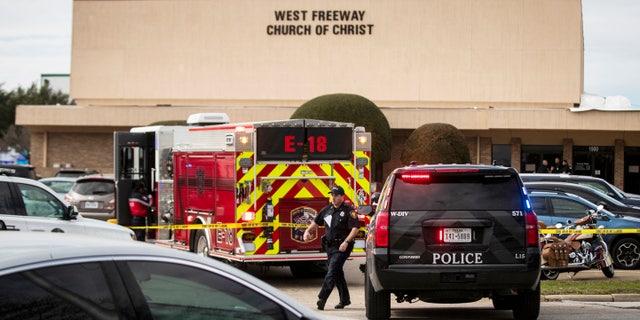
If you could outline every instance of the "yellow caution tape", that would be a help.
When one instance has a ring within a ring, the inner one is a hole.
[[[257,223],[227,223],[205,224],[189,224],[177,225],[155,226],[128,226],[129,228],[134,229],[161,229],[184,230],[207,229],[227,229],[257,228],[259,227],[263,228],[268,227],[278,228],[282,227],[287,228],[306,228],[309,226],[306,224],[286,223],[274,222],[259,222]]]
[[[629,228],[595,229],[583,229],[579,230],[573,229],[551,229],[540,229],[539,232],[543,234],[619,234],[636,233],[640,233],[640,229]]]

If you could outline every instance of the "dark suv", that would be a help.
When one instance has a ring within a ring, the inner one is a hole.
[[[496,310],[512,310],[515,319],[537,319],[540,306],[540,255],[537,220],[518,174],[513,168],[476,165],[413,165],[393,170],[384,184],[378,205],[370,223],[366,246],[365,291],[366,314],[369,319],[387,319],[390,315],[390,294],[394,294],[398,302],[424,301],[438,303],[461,303],[477,301],[484,297],[490,297]]]

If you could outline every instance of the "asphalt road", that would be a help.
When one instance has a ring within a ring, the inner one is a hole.
[[[593,320],[628,319],[637,318],[640,313],[640,293],[634,295],[632,301],[616,301],[610,296],[549,296],[542,304],[539,320],[553,319],[572,320]],[[477,302],[461,304],[433,304],[420,302],[414,303],[396,303],[392,295],[391,314],[392,319],[513,319],[511,311],[495,311],[489,299],[483,299]],[[293,278],[288,268],[280,267],[271,267],[267,270],[261,270],[256,267],[250,267],[248,271],[283,291],[314,310],[316,306],[317,295],[322,283],[322,279],[299,279]],[[357,267],[365,260],[349,260],[345,267],[345,272],[350,291],[352,304],[341,310],[337,310],[332,307],[338,303],[338,295],[335,289],[328,301],[324,311],[319,311],[329,319],[352,319],[359,320],[366,319],[364,301],[364,276]],[[573,281],[581,279],[607,279],[599,270],[579,272],[572,280],[567,273],[561,274],[557,281]],[[616,270],[615,279],[640,279],[640,270]]]

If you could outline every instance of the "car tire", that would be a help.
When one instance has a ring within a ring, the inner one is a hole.
[[[374,289],[370,279],[365,273],[365,301],[366,315],[367,319],[373,320],[384,319],[389,319],[390,315],[390,310],[391,306],[390,301],[390,293],[385,291],[377,292]]]
[[[194,251],[196,254],[201,255],[205,257],[208,257],[210,249],[209,247],[209,243],[205,233],[204,230],[199,230],[196,232],[194,246]]]
[[[514,297],[513,313],[514,319],[519,320],[534,320],[538,318],[540,310],[540,284],[539,282],[534,290],[523,290],[519,291],[518,295]]]
[[[541,270],[541,279],[544,280],[556,280],[559,276],[560,272],[556,270]]]
[[[628,270],[631,269],[637,269],[640,265],[640,241],[633,238],[624,238],[617,241],[613,247],[613,250],[610,252],[613,259],[614,265],[616,268]]]

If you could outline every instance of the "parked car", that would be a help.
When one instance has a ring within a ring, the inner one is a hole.
[[[536,181],[534,182],[524,182],[528,191],[554,191],[577,195],[597,205],[602,204],[609,212],[620,215],[640,218],[640,208],[632,205],[627,205],[591,187],[573,183],[557,182]]]
[[[534,212],[537,214],[539,220],[551,227],[559,223],[566,225],[568,220],[574,221],[584,217],[591,210],[598,210],[597,205],[579,196],[555,191],[529,191],[529,197],[532,203]],[[614,267],[622,269],[637,269],[640,265],[640,234],[636,233],[623,233],[619,234],[605,234],[603,237],[609,247],[611,255],[614,261]],[[618,229],[625,228],[640,229],[640,219],[632,217],[619,217],[604,209],[600,213],[607,217],[609,221],[599,221],[598,224],[608,229]]]
[[[60,169],[55,175],[55,177],[71,177],[76,178],[88,175],[99,174],[101,173],[97,170],[93,169],[74,169],[69,168],[65,169]]]
[[[88,218],[103,220],[115,219],[115,182],[114,178],[110,176],[94,175],[80,177],[76,180],[70,191],[66,194],[65,199],[72,205],[76,206],[81,215]]]
[[[70,191],[77,178],[67,177],[52,177],[48,178],[43,178],[38,181],[46,185],[63,197]]]
[[[0,219],[3,223],[3,228],[7,230],[90,234],[94,236],[129,240],[135,238],[132,230],[118,225],[92,219],[87,219],[78,214],[77,209],[66,202],[50,188],[40,182],[30,179],[15,177],[0,176]],[[7,244],[3,242],[3,248]]]
[[[551,181],[573,183],[589,186],[614,198],[625,204],[630,205],[640,206],[640,198],[630,197],[605,180],[600,178],[588,176],[564,174],[547,174],[523,173],[519,175],[524,182],[539,181]]]
[[[461,303],[477,301],[484,297],[491,297],[496,310],[512,310],[515,319],[537,319],[540,307],[540,290],[539,277],[541,261],[537,219],[530,206],[518,173],[512,168],[475,165],[413,165],[394,170],[388,177],[382,189],[379,202],[370,223],[366,246],[365,285],[366,316],[370,319],[387,319],[390,315],[390,294],[394,294],[397,302],[410,302],[418,299],[425,302],[446,303]]]
[[[9,176],[13,176],[27,178],[35,180],[39,179],[40,177],[36,172],[35,167],[31,165],[11,164],[0,164],[0,175]]]
[[[0,257],[0,308],[3,318],[22,319],[66,318],[75,319],[263,319],[318,319],[325,318],[263,281],[225,263],[193,254],[136,241],[122,242],[83,236],[64,236],[46,233],[25,236],[23,232],[0,232],[3,253]]]

